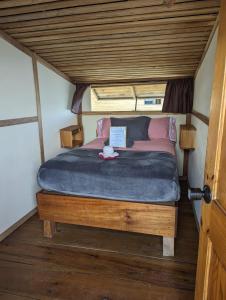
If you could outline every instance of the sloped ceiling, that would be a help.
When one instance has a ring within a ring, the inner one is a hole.
[[[193,76],[196,70],[218,14],[220,0],[202,0],[198,1],[178,0],[78,0],[66,0],[62,1],[50,0],[1,0],[0,5],[0,28],[49,62],[77,82],[99,83],[140,81],[148,79],[156,79]]]

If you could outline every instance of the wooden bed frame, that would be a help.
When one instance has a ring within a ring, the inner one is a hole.
[[[51,192],[39,191],[37,195],[38,210],[40,219],[44,221],[44,236],[50,238],[54,235],[56,222],[104,228],[116,230],[134,232],[162,236],[163,238],[163,256],[174,256],[174,239],[176,235],[177,221],[177,207],[175,206],[175,202],[170,204],[152,204],[124,201],[82,197],[57,194]]]

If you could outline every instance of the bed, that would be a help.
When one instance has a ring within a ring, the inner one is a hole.
[[[163,256],[174,256],[174,239],[176,235],[177,219],[177,202],[180,198],[180,192],[175,151],[175,143],[167,138],[157,138],[149,140],[135,141],[132,148],[117,149],[119,156],[116,160],[108,161],[102,160],[97,156],[106,141],[106,137],[99,136],[98,138],[78,149],[74,149],[59,155],[43,164],[38,173],[38,182],[42,189],[37,195],[39,217],[44,221],[44,236],[52,237],[55,230],[55,223],[57,222],[105,228],[116,230],[135,232],[163,236]]]

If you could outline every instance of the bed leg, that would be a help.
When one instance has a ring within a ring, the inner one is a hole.
[[[51,238],[52,238],[56,230],[55,222],[50,221],[46,220],[43,221],[44,233],[44,237]]]
[[[174,256],[174,237],[163,237],[163,256]]]

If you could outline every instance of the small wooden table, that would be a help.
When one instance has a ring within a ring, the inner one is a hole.
[[[83,130],[82,126],[78,125],[73,125],[60,129],[61,147],[66,148],[73,148],[77,146],[82,146],[83,144]]]
[[[181,149],[184,150],[184,154],[183,173],[183,177],[187,179],[188,173],[188,167],[189,155],[189,151],[196,149],[195,148],[195,141],[196,129],[193,125],[189,124],[185,124],[187,125],[180,125],[180,135],[179,144]]]

